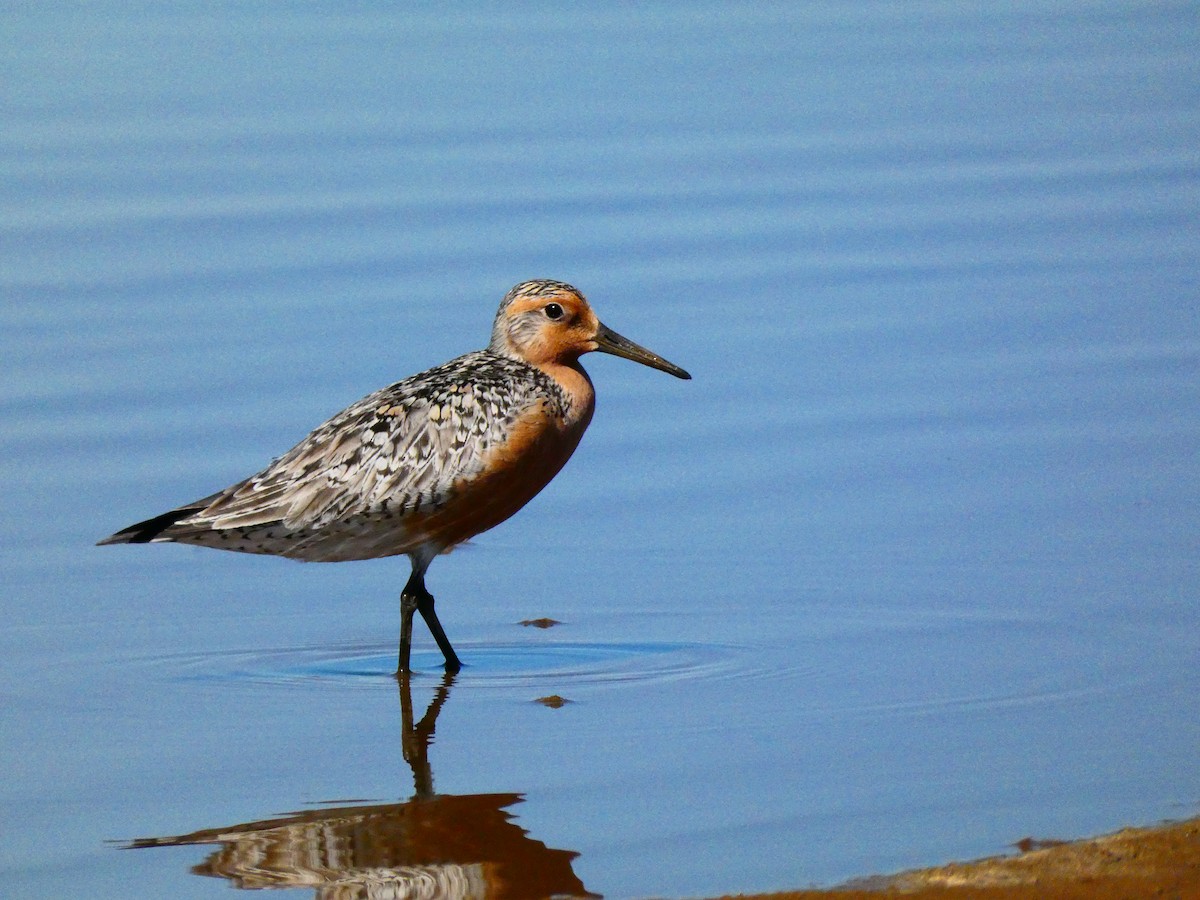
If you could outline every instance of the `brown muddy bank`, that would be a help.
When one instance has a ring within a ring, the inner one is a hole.
[[[1031,848],[1012,856],[995,857],[864,879],[842,887],[825,890],[802,890],[755,896],[752,900],[814,900],[821,898],[874,900],[881,897],[931,898],[978,898],[982,900],[1028,900],[1051,897],[1057,900],[1133,900],[1137,898],[1200,898],[1200,817],[1150,828],[1128,828],[1109,835],[1068,843],[1022,839],[1016,846]]]

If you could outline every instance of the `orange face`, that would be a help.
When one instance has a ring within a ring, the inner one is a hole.
[[[571,363],[582,354],[596,349],[594,338],[600,326],[598,319],[585,299],[576,292],[559,291],[539,296],[517,296],[502,313],[505,320],[503,324],[510,348],[521,358],[535,365],[547,363]]]
[[[574,363],[585,352],[600,351],[623,357],[686,379],[691,378],[687,372],[648,350],[619,335],[601,323],[582,294],[568,285],[556,282],[527,282],[511,291],[498,315],[493,332],[492,349],[516,356],[534,365]]]

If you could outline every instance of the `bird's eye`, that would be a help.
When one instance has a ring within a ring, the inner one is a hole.
[[[549,303],[544,309],[545,315],[552,320],[557,320],[562,318],[564,314],[564,310],[562,306],[556,303]]]

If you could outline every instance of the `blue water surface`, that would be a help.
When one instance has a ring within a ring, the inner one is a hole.
[[[696,896],[785,889],[1002,852],[1022,836],[1068,838],[1195,814],[1200,800],[1200,256],[1200,11],[1191,3],[899,4],[460,4],[451,11],[389,6],[110,3],[0,10],[0,416],[0,881],[13,896],[209,897],[249,883],[237,862],[290,828],[294,844],[369,819],[399,843],[426,829],[483,856],[453,856],[445,843],[393,860],[468,884],[493,851],[558,874],[521,895]],[[378,387],[486,343],[495,306],[511,284],[535,276],[578,284],[607,324],[693,372],[689,384],[612,357],[585,358],[600,397],[595,421],[570,466],[521,514],[430,568],[440,616],[468,668],[445,686],[433,644],[420,629],[408,690],[391,678],[404,558],[324,567],[175,546],[94,548],[103,535],[246,477],[333,412]],[[288,858],[296,895],[313,895],[313,862]],[[413,745],[405,705],[437,730]],[[544,630],[516,623],[543,616],[564,623]]]

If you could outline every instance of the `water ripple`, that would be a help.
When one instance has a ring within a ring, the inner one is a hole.
[[[455,681],[488,688],[508,688],[552,684],[559,686],[608,686],[749,677],[764,674],[744,664],[747,655],[728,645],[678,642],[633,642],[599,643],[561,642],[502,642],[474,645],[463,643],[462,654],[468,662]],[[305,687],[374,688],[393,681],[395,650],[390,644],[361,644],[340,646],[234,650],[151,657],[142,661],[151,668],[167,670],[166,678],[177,681]],[[413,662],[418,675],[440,675],[440,653],[414,651]]]

